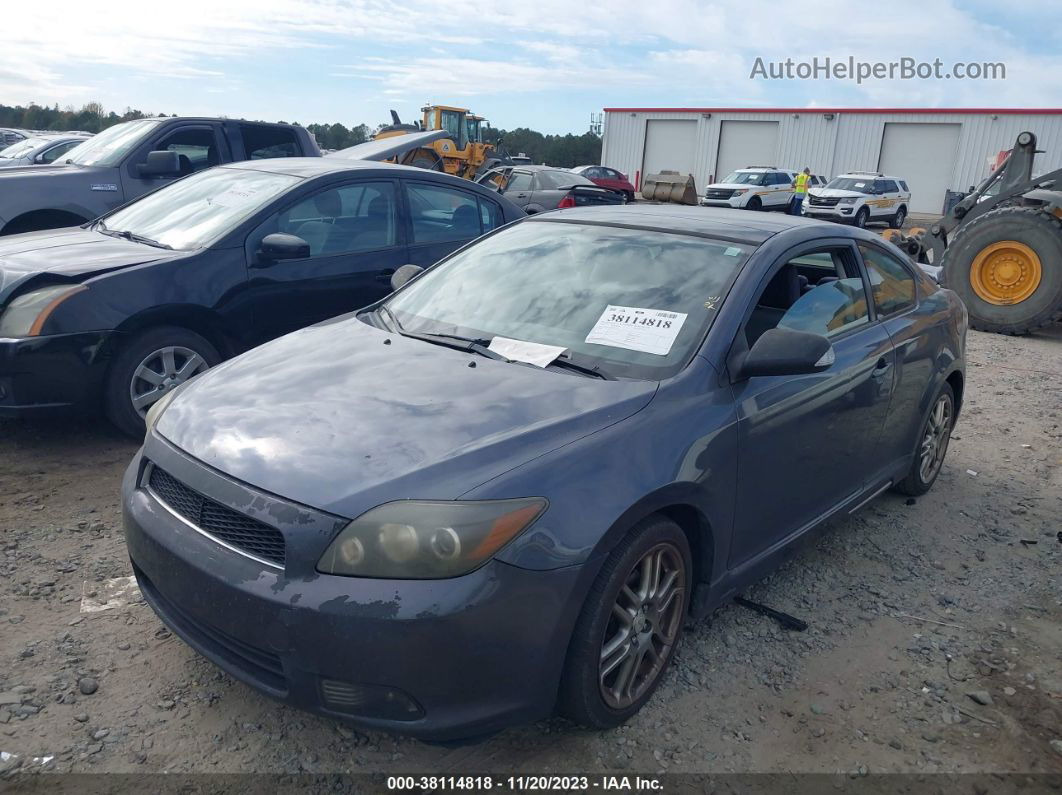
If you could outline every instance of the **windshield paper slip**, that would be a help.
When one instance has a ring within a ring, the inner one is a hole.
[[[563,347],[547,345],[495,336],[488,347],[492,351],[501,355],[510,360],[529,363],[542,368],[547,366],[567,349]]]
[[[594,343],[660,355],[668,354],[686,318],[687,314],[651,309],[608,305],[585,339],[585,343]]]

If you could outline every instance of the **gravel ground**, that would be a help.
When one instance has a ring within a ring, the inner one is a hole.
[[[507,731],[475,744],[453,748],[356,730],[276,704],[220,672],[167,632],[138,598],[114,609],[83,613],[82,600],[106,601],[106,582],[130,575],[120,527],[119,480],[135,446],[96,422],[0,423],[0,777],[57,771],[202,773],[221,772],[559,773],[764,772],[876,773],[936,771],[1062,773],[1062,344],[1062,328],[1057,328],[1022,340],[971,332],[967,400],[944,469],[932,493],[915,501],[887,493],[855,516],[835,521],[801,545],[775,574],[750,590],[748,597],[805,618],[811,625],[805,633],[783,631],[771,620],[732,604],[689,628],[672,670],[648,707],[621,729],[590,733],[557,719]]]

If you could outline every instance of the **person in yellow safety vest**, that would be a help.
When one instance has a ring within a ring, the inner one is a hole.
[[[810,171],[807,166],[801,173],[797,175],[793,182],[793,197],[790,204],[788,212],[793,215],[801,215],[803,202],[806,196],[810,177]]]

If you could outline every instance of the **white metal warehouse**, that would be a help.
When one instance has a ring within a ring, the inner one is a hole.
[[[1062,109],[923,109],[778,108],[766,109],[702,108],[605,108],[602,164],[626,172],[639,188],[642,175],[668,170],[694,175],[698,190],[736,169],[756,164],[798,170],[808,166],[814,173],[829,177],[852,170],[877,171],[907,179],[912,191],[911,212],[940,213],[947,190],[965,190],[988,175],[999,151],[1011,148],[1019,131],[1032,130],[1038,138],[1037,174],[1062,167]]]

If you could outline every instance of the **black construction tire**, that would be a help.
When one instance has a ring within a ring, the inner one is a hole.
[[[664,676],[678,646],[689,607],[693,573],[692,559],[688,540],[681,528],[670,520],[654,514],[634,526],[607,558],[587,596],[574,629],[561,682],[558,706],[560,712],[579,724],[592,728],[605,729],[620,725],[640,710],[649,699]],[[679,554],[685,568],[685,583],[683,591],[675,597],[682,600],[677,632],[654,679],[640,696],[624,709],[616,709],[606,703],[599,687],[600,656],[613,607],[623,585],[634,567],[651,549],[664,543]]]
[[[757,197],[752,197],[746,205],[746,209],[752,211],[758,211],[762,209],[762,201]]]
[[[889,228],[898,229],[902,228],[903,224],[906,219],[907,211],[905,206],[901,205],[893,216],[889,219]]]
[[[852,222],[854,226],[861,228],[865,228],[869,220],[869,211],[866,207],[862,207],[855,215]]]
[[[216,348],[202,336],[184,328],[172,326],[158,326],[141,331],[119,350],[111,363],[104,387],[104,410],[108,419],[122,432],[133,437],[142,437],[145,430],[144,420],[133,406],[130,396],[130,385],[137,367],[152,352],[168,346],[180,346],[198,353],[211,368],[223,359]]]
[[[968,308],[971,326],[977,330],[1014,335],[1024,335],[1062,319],[1062,218],[1035,208],[1005,207],[990,211],[961,227],[942,257],[942,282],[960,296]],[[1020,303],[1008,305],[996,305],[983,300],[974,291],[970,278],[970,271],[977,254],[990,244],[1003,240],[1011,240],[1022,243],[1034,250],[1040,259],[1042,272],[1040,284],[1034,293]]]
[[[435,171],[444,171],[443,160],[436,154],[433,158],[434,152],[430,154],[421,149],[408,164],[414,167]]]
[[[928,492],[932,487],[941,470],[956,417],[956,405],[954,391],[949,383],[944,383],[933,399],[929,412],[920,427],[913,454],[911,465],[905,477],[893,487],[896,491],[909,496],[921,496]],[[941,452],[941,460],[927,480],[923,479],[921,471],[922,446],[937,403],[943,397],[948,401],[949,413],[948,426],[942,440],[945,449]]]

